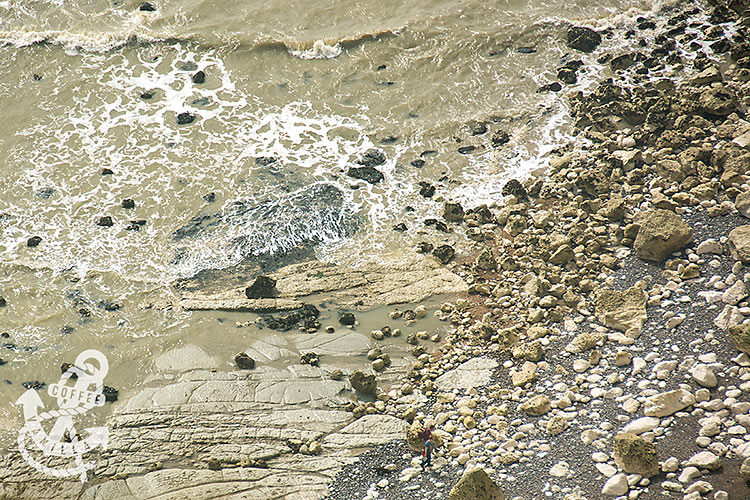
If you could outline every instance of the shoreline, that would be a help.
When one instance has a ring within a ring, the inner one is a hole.
[[[225,497],[260,494],[297,498],[303,493],[327,499],[447,497],[464,470],[483,464],[509,498],[602,498],[605,483],[626,492],[611,498],[715,498],[719,489],[740,500],[749,490],[736,478],[741,466],[733,439],[748,441],[749,403],[749,364],[728,342],[724,329],[712,324],[723,309],[705,311],[712,303],[698,292],[724,291],[707,285],[715,274],[729,287],[743,280],[722,237],[745,220],[736,213],[736,198],[746,190],[750,166],[741,172],[728,168],[731,154],[696,165],[706,153],[675,154],[701,141],[724,146],[745,135],[738,120],[727,124],[714,113],[692,124],[704,112],[683,95],[664,110],[658,100],[670,91],[664,79],[640,93],[606,83],[571,104],[582,136],[590,145],[588,152],[575,151],[551,160],[544,177],[508,183],[505,204],[487,207],[461,207],[448,202],[443,224],[463,228],[476,245],[454,247],[458,261],[440,270],[459,275],[468,283],[467,295],[435,309],[437,318],[455,329],[432,355],[430,350],[437,342],[414,335],[412,367],[407,352],[379,382],[405,375],[405,381],[374,397],[361,394],[359,404],[340,396],[352,387],[346,379],[332,380],[327,369],[300,364],[293,378],[270,364],[257,371],[224,371],[225,365],[202,359],[191,365],[187,350],[170,353],[182,369],[160,380],[164,386],[145,395],[115,416],[116,441],[97,469],[99,480],[81,494],[81,483],[68,483],[70,498],[147,498],[152,490],[172,498],[220,491]],[[681,256],[650,264],[635,256],[638,235],[645,223],[636,216],[654,207],[673,212],[692,228],[693,241],[674,248]],[[623,470],[613,459],[611,437],[637,420],[648,428],[639,434],[656,447],[662,471],[653,478]],[[640,420],[648,398],[685,384],[698,400],[694,365],[701,365],[720,379],[707,398],[653,422]],[[434,420],[444,444],[436,450],[435,468],[422,473],[403,439],[410,424]],[[647,299],[612,319],[600,314],[597,298],[603,289],[639,291]],[[740,97],[730,111],[746,116],[750,91],[746,72],[724,62],[717,75]],[[708,92],[717,72],[710,71],[697,80],[675,83],[697,88],[696,102],[706,101],[713,111],[726,111],[720,92]],[[719,413],[719,432],[703,447],[673,438],[679,429],[686,440],[698,437],[699,421]],[[650,58],[614,54],[610,63],[625,66],[619,75],[630,82]],[[702,468],[719,472],[685,474],[691,455],[708,450],[718,459]],[[25,493],[6,480],[16,475],[8,465],[0,498],[14,498]],[[734,322],[750,313],[745,296],[727,313]],[[705,353],[687,327],[700,331],[712,329]],[[303,379],[310,379],[310,395],[296,399],[292,389]],[[136,442],[135,460],[120,467],[117,456]],[[690,18],[675,11],[672,39]],[[647,132],[647,127],[668,119],[670,133]],[[287,388],[269,397],[264,376]],[[28,495],[58,495],[53,481]],[[203,423],[221,415],[233,417],[214,428]],[[355,349],[342,349],[340,356],[362,356],[362,343]],[[746,427],[744,435],[728,433],[738,425]],[[699,479],[711,484],[712,492],[703,484],[689,492]],[[269,476],[287,482],[282,486],[270,484]],[[542,487],[531,493],[518,483]],[[397,314],[380,323],[397,324]],[[172,440],[175,429],[187,435]],[[688,351],[688,359],[671,362]],[[748,144],[731,150],[748,151]]]

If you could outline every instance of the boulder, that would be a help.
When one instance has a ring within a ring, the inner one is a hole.
[[[737,110],[737,100],[735,94],[729,87],[721,86],[711,87],[701,92],[698,101],[700,107],[703,112],[708,115],[727,116]]]
[[[246,353],[242,352],[235,355],[234,359],[236,366],[240,369],[251,369],[255,368],[255,360]]]
[[[347,175],[353,178],[363,180],[371,184],[376,184],[384,179],[384,175],[379,171],[373,167],[369,166],[363,166],[361,167],[352,167],[347,171]]]
[[[728,331],[731,342],[738,350],[750,355],[750,324],[730,326]]]
[[[551,410],[551,403],[549,397],[545,395],[536,395],[521,405],[521,410],[530,415],[535,416],[541,416],[547,413]]]
[[[489,271],[493,271],[497,270],[497,263],[493,255],[491,250],[489,248],[485,248],[478,256],[475,263],[476,268],[480,270]]]
[[[459,222],[463,221],[464,217],[464,212],[463,208],[460,203],[456,202],[449,202],[444,203],[443,217],[446,221],[453,222]]]
[[[467,470],[460,480],[451,490],[449,494],[449,500],[507,500],[499,486],[491,479],[483,469],[479,468],[471,470]]]
[[[739,194],[735,199],[735,207],[740,214],[746,218],[750,218],[750,191],[746,191]]]
[[[600,44],[602,40],[601,35],[592,29],[587,27],[570,27],[567,33],[567,44],[569,48],[589,53],[596,49]]]
[[[375,375],[371,374],[366,374],[361,371],[356,371],[349,376],[349,380],[353,388],[357,391],[366,394],[374,395],[377,389],[377,385]]]
[[[604,325],[627,333],[633,337],[637,337],[647,318],[646,306],[648,298],[647,294],[639,287],[634,286],[626,291],[604,290],[597,295],[595,301],[595,313],[598,320]]]
[[[527,199],[528,195],[526,190],[522,184],[516,179],[511,179],[504,185],[501,191],[501,195],[506,196],[513,195],[520,201]]]
[[[351,326],[355,324],[356,320],[355,316],[353,313],[349,312],[343,312],[339,319],[339,322],[343,325],[347,326]]]
[[[442,264],[447,264],[453,257],[456,251],[449,245],[445,244],[438,247],[434,249],[433,254]]]
[[[671,391],[657,394],[646,399],[644,407],[644,413],[646,416],[659,417],[663,417],[671,415],[692,405],[695,403],[695,396],[689,391],[681,389]]]
[[[639,474],[645,477],[650,477],[659,473],[659,465],[656,450],[653,444],[645,440],[641,437],[632,433],[621,433],[614,437],[614,457],[615,463],[627,473],[634,474]]]
[[[386,162],[386,157],[384,153],[380,150],[375,148],[371,148],[364,153],[356,162],[358,164],[367,167],[372,167],[376,166],[381,165]]]
[[[273,298],[278,292],[276,288],[276,279],[261,275],[256,278],[252,284],[245,289],[245,294],[248,299]]]
[[[729,235],[729,246],[730,252],[733,258],[740,261],[745,264],[750,263],[750,225],[743,225],[732,230]]]
[[[640,228],[634,242],[634,248],[638,257],[642,259],[659,262],[665,259],[672,253],[687,245],[692,239],[694,231],[678,215],[668,210],[656,209],[645,213],[639,217]]]

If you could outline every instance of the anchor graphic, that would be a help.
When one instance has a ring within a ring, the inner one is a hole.
[[[33,467],[41,472],[57,477],[79,476],[82,482],[87,481],[87,472],[96,465],[83,461],[83,455],[99,446],[106,448],[108,437],[108,427],[92,427],[84,429],[88,435],[84,438],[80,437],[74,425],[74,417],[85,414],[95,406],[102,406],[105,401],[103,390],[103,380],[108,371],[108,360],[99,350],[90,349],[79,354],[73,366],[63,373],[58,382],[49,386],[48,394],[57,399],[58,409],[39,413],[45,406],[38,393],[32,389],[27,390],[15,403],[22,406],[25,424],[19,431],[18,440],[19,450],[26,461]],[[75,467],[52,468],[42,464],[33,458],[26,447],[26,441],[29,436],[38,449],[46,456],[75,457]],[[43,421],[57,419],[48,435],[42,426]],[[72,387],[66,384],[71,377],[77,381]],[[90,384],[97,388],[93,391],[89,391]],[[98,365],[90,364],[89,360],[95,360]]]

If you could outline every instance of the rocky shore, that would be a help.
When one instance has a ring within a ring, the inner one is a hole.
[[[351,270],[313,261],[290,265],[252,282],[232,279],[206,287],[177,287],[178,300],[146,307],[259,313],[258,323],[273,331],[326,332],[323,342],[315,336],[258,340],[235,356],[231,368],[197,346],[181,346],[156,358],[157,372],[138,393],[119,401],[109,418],[110,446],[91,457],[97,464],[89,484],[32,473],[16,451],[0,456],[0,498],[165,499],[169,498],[390,499],[685,499],[741,500],[750,497],[750,216],[750,13],[744,3],[732,0],[706,8],[674,3],[652,18],[637,18],[626,31],[570,27],[566,34],[571,53],[553,81],[540,86],[539,92],[561,92],[589,70],[577,56],[593,53],[604,40],[625,37],[641,40],[639,52],[596,54],[613,74],[585,92],[559,94],[569,101],[578,136],[549,159],[545,176],[507,182],[502,203],[472,207],[436,197],[444,216],[430,224],[467,237],[450,241],[426,238],[402,263]],[[421,429],[432,425],[435,448],[432,467],[421,468]],[[359,310],[381,306],[380,326],[365,332]],[[356,312],[339,315],[309,305],[323,299]],[[435,294],[451,294],[451,300],[435,307],[416,304]],[[502,147],[512,131],[494,131],[492,145]],[[423,326],[436,319],[449,334]],[[425,181],[422,196],[432,198],[435,187]],[[281,367],[277,363],[299,354],[301,361]],[[490,132],[483,124],[476,136]]]

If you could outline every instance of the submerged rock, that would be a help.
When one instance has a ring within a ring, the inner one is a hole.
[[[467,470],[460,480],[450,491],[449,496],[449,500],[507,500],[501,489],[487,474],[484,469],[478,468],[471,470]]]
[[[38,236],[34,236],[29,238],[28,238],[26,243],[27,247],[34,247],[38,246],[41,242],[42,238]]]
[[[151,3],[147,2],[144,2],[139,5],[138,11],[150,12],[155,12],[156,8]]]
[[[353,313],[349,312],[345,312],[340,316],[339,321],[342,325],[349,326],[355,325],[356,319]]]

